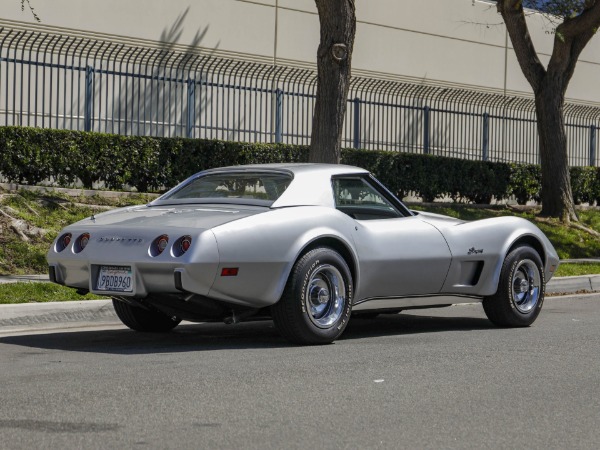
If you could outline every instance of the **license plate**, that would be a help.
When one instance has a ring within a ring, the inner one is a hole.
[[[131,266],[100,266],[100,268],[97,281],[96,290],[101,291],[124,292],[133,292],[132,273]]]

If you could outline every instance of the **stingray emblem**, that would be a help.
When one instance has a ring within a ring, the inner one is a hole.
[[[140,238],[121,237],[117,236],[108,236],[106,237],[101,237],[96,241],[103,243],[109,243],[116,242],[126,244],[135,244],[142,243],[144,239]]]
[[[483,249],[475,249],[475,247],[471,247],[468,251],[468,255],[478,254],[482,254],[483,253]]]

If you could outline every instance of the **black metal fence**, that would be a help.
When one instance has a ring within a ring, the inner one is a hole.
[[[203,138],[259,142],[309,143],[316,89],[316,75],[314,71],[217,58],[206,54],[178,52],[168,48],[145,48],[88,39],[2,28],[0,32],[0,125],[16,125],[105,132],[132,135]],[[529,163],[540,162],[533,100],[471,91],[356,77],[352,80],[343,138],[346,147],[433,154],[472,159]],[[600,108],[568,104],[565,109],[570,164],[574,166],[600,165],[597,149],[600,143]]]

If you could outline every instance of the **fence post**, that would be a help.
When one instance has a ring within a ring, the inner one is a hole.
[[[430,154],[430,109],[427,105],[423,110],[424,117],[423,118],[423,150],[424,154]]]
[[[489,155],[489,114],[484,112],[483,117],[483,128],[482,132],[483,136],[482,149],[482,157],[483,161],[488,161]]]
[[[353,134],[353,148],[357,149],[360,148],[361,131],[360,126],[360,114],[361,110],[360,105],[361,101],[357,96],[353,101],[354,111]]]
[[[596,165],[596,133],[598,128],[594,125],[590,125],[590,144],[589,165],[592,166],[592,167]]]
[[[88,132],[92,130],[93,92],[94,70],[92,66],[86,66],[85,77],[85,89],[84,112],[84,131],[88,131]]]
[[[195,80],[188,78],[187,81],[187,109],[186,132],[186,138],[194,138],[195,114],[195,89],[196,85]]]
[[[283,140],[282,138],[283,102],[283,91],[279,89],[276,90],[275,121],[275,142],[280,144]]]

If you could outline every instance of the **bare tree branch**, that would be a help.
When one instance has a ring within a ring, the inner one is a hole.
[[[584,9],[582,13],[572,18],[565,18],[565,21],[557,27],[557,33],[559,33],[566,38],[568,37],[572,37],[587,33],[591,30],[596,29],[600,26],[600,1],[593,1],[588,7]]]
[[[497,10],[502,16],[507,27],[516,56],[523,73],[535,92],[538,90],[541,82],[546,73],[546,71],[539,59],[532,40],[528,30],[521,0],[499,0],[497,3]]]
[[[574,206],[569,170],[569,164],[563,114],[564,96],[580,55],[600,26],[600,0],[497,0],[497,9],[504,19],[517,58],[524,75],[532,87],[535,98],[542,176],[542,216],[558,218],[564,222],[578,221]],[[558,23],[555,30],[553,50],[547,68],[543,67],[538,57],[528,30],[524,12],[524,4],[528,7],[533,7],[554,23]]]
[[[30,0],[21,0],[21,10],[24,11],[25,9],[25,3],[26,3],[33,17],[37,22],[41,22],[41,20],[30,3]]]

